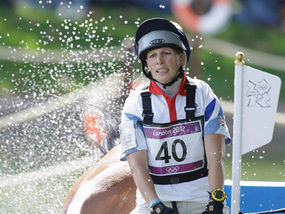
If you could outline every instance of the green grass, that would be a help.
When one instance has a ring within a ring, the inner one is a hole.
[[[0,29],[2,40],[6,46],[17,47],[24,47],[28,46],[31,49],[43,48],[48,49],[72,49],[93,48],[119,45],[121,40],[127,36],[133,36],[138,24],[143,20],[157,15],[157,13],[148,12],[134,7],[126,7],[110,6],[96,7],[92,13],[88,14],[85,19],[76,21],[68,19],[62,19],[51,11],[29,8],[14,11],[10,9],[10,14],[6,12],[0,14]]]
[[[283,156],[285,154],[281,154],[276,153],[268,154],[250,152],[250,153],[243,156],[242,159],[241,180],[246,181],[265,181],[280,182],[284,182],[285,178],[285,160]],[[226,179],[232,179],[232,157],[230,154],[225,161],[225,175]]]
[[[249,26],[243,25],[236,23],[232,23],[226,31],[214,37],[236,44],[259,51],[267,52],[278,55],[285,56],[285,42],[284,33],[280,29],[271,27],[263,26]]]

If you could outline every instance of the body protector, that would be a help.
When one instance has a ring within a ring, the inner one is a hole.
[[[206,158],[203,138],[204,116],[195,117],[195,96],[196,86],[186,82],[186,104],[185,109],[186,119],[180,120],[165,124],[158,124],[152,122],[153,115],[151,107],[151,100],[150,93],[147,91],[141,93],[143,108],[143,120],[142,124],[147,141],[147,144],[149,149],[148,154],[150,175],[154,183],[162,185],[182,183],[191,181],[208,176],[207,162]]]
[[[150,72],[146,71],[146,60],[145,62],[147,52],[153,49],[163,47],[171,47],[179,50],[185,54],[188,62],[190,57],[191,49],[187,38],[180,25],[174,22],[172,22],[162,18],[152,18],[154,19],[149,19],[142,23],[137,30],[136,35],[134,47],[136,54],[140,60],[142,64],[142,69],[145,76],[150,79],[156,81],[152,76]],[[169,86],[173,84],[177,79],[183,75],[184,71],[182,67],[181,68],[177,78],[166,84],[162,84],[165,86]]]

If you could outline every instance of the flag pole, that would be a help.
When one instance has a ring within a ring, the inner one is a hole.
[[[243,99],[242,101],[243,93],[243,76],[244,60],[243,62],[244,54],[241,52],[237,52],[235,62],[235,68],[234,91],[234,106],[233,129],[233,136],[232,159],[232,181],[231,204],[231,214],[238,214],[240,211],[240,190],[241,168],[241,155],[242,135],[242,131]]]

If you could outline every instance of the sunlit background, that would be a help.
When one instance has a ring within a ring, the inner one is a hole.
[[[156,17],[164,17],[177,22],[182,25],[187,34],[192,47],[191,57],[187,69],[187,74],[192,77],[197,77],[209,83],[226,108],[226,121],[232,134],[234,65],[235,53],[242,50],[245,54],[245,63],[252,66],[280,77],[282,81],[278,111],[279,122],[275,124],[274,136],[271,143],[243,156],[242,169],[242,180],[259,181],[285,181],[285,131],[285,116],[285,0],[246,0],[218,1],[202,0],[77,0],[1,0],[0,5],[0,213],[60,213],[65,197],[72,186],[86,170],[117,142],[120,110],[129,89],[144,79],[132,49],[133,38],[138,25],[147,18]],[[227,179],[231,179],[231,145],[227,145],[225,172]],[[96,123],[94,128],[89,128]]]

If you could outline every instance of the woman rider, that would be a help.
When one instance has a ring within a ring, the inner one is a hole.
[[[225,139],[230,139],[220,102],[207,83],[201,80],[186,77],[185,66],[189,60],[191,49],[187,38],[182,29],[178,24],[162,18],[154,18],[145,21],[137,28],[135,43],[135,51],[142,65],[143,72],[149,80],[148,84],[142,85],[131,92],[125,103],[122,113],[122,119],[120,127],[122,150],[122,160],[128,160],[137,189],[136,209],[131,213],[162,213],[199,214],[203,212],[216,214],[225,213],[224,201],[225,197],[224,188],[224,169],[223,162],[225,146]]]

